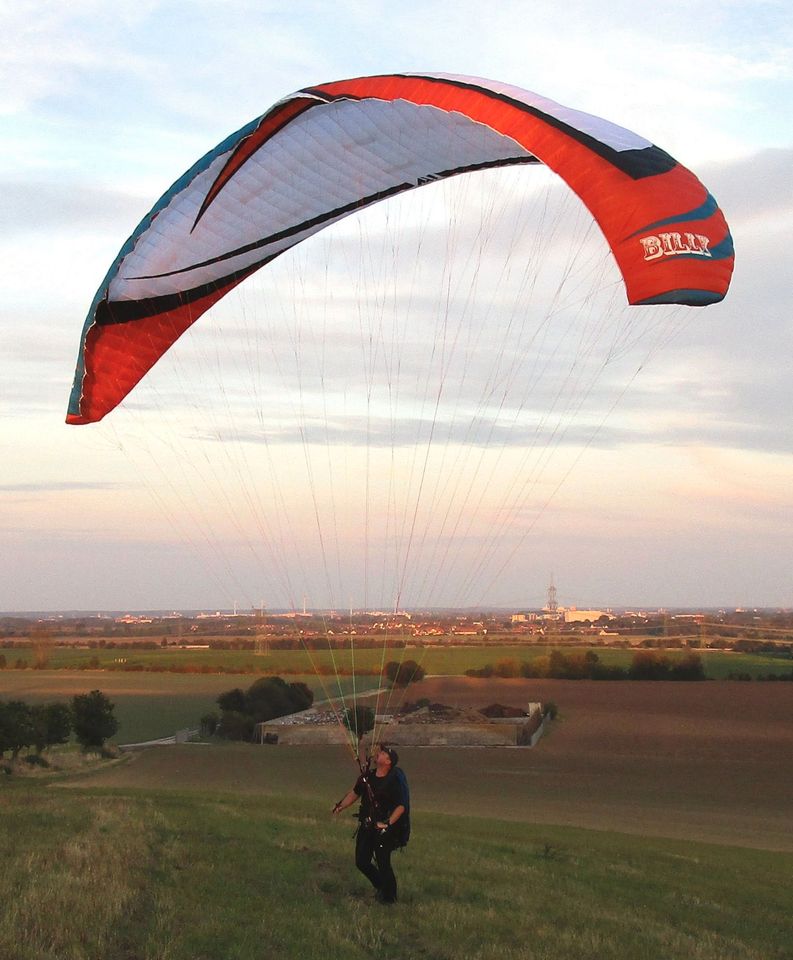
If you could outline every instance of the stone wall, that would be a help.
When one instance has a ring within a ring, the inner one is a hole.
[[[275,743],[287,745],[307,745],[344,744],[349,742],[349,735],[337,724],[288,724],[267,723],[258,725],[254,740],[261,743]]]
[[[526,723],[501,723],[464,723],[410,724],[390,723],[379,729],[379,739],[395,746],[503,746],[534,745]],[[266,723],[259,726],[256,737],[257,742],[291,745],[342,744],[347,742],[346,733],[336,724],[290,724]]]
[[[408,723],[402,724],[398,723],[390,724],[383,728],[381,736],[384,741],[395,746],[514,746],[520,743],[520,735],[523,724],[514,723],[442,723],[432,724]]]
[[[378,720],[377,739],[396,746],[477,746],[485,747],[508,746],[534,746],[544,731],[546,718],[537,726],[542,705],[533,703],[529,705],[530,718],[500,718],[479,722],[475,719],[441,722],[399,722],[382,716]],[[344,744],[349,742],[349,735],[335,722],[323,722],[312,709],[257,725],[254,740],[261,743],[296,745]],[[410,716],[430,716],[426,709]]]

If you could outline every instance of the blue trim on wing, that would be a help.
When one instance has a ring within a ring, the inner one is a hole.
[[[240,139],[250,134],[262,120],[260,116],[229,136],[201,158],[180,177],[160,198],[143,218],[122,246],[107,272],[94,297],[83,327],[73,383],[68,404],[68,415],[80,416],[80,400],[82,393],[82,384],[85,373],[85,348],[88,331],[93,326],[99,305],[106,297],[111,282],[117,273],[125,257],[130,253],[138,239],[145,232],[162,209],[198,175],[204,171],[217,157],[231,150]]]
[[[712,195],[708,194],[707,200],[702,205],[695,209],[648,224],[635,231],[625,239],[629,239],[647,231],[655,229],[659,227],[664,226],[691,221],[704,220],[711,216],[719,209],[715,199]]]
[[[634,305],[677,304],[691,306],[705,306],[722,301],[724,294],[711,291],[692,289],[679,289],[666,292],[653,297],[638,301]]]
[[[717,260],[727,259],[733,257],[735,253],[733,239],[729,231],[724,239],[719,243],[709,249],[712,259]]]

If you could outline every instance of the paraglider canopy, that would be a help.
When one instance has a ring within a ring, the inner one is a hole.
[[[356,211],[409,190],[462,173],[503,166],[543,163],[557,173],[583,201],[601,228],[620,269],[630,304],[676,303],[699,306],[721,301],[728,288],[733,266],[733,248],[727,224],[716,203],[695,175],[647,140],[608,121],[563,106],[536,94],[502,83],[465,76],[394,74],[338,81],[305,88],[285,98],[209,152],[171,186],[128,238],[96,293],[83,330],[67,422],[78,425],[98,421],[119,404],[172,344],[207,310],[247,277],[293,246]]]

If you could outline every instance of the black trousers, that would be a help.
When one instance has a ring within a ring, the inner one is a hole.
[[[378,892],[382,902],[394,902],[397,898],[397,881],[391,865],[391,855],[394,848],[392,839],[387,834],[382,834],[374,828],[362,824],[357,831],[355,857],[356,867],[366,876]]]

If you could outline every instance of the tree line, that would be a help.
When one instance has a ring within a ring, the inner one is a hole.
[[[701,657],[694,652],[675,660],[664,654],[650,650],[642,650],[635,653],[628,668],[603,663],[594,651],[583,653],[565,653],[554,649],[550,654],[523,661],[507,658],[477,669],[467,670],[465,675],[473,677],[532,678],[609,680],[704,681],[706,677]]]
[[[73,735],[85,750],[102,749],[106,741],[118,731],[118,722],[114,715],[114,705],[99,689],[88,693],[74,696],[70,703],[60,702],[32,705],[20,700],[0,701],[0,760],[8,752],[12,761],[16,760],[22,750],[35,750],[34,756],[41,759],[43,751],[52,746],[67,743]]]

